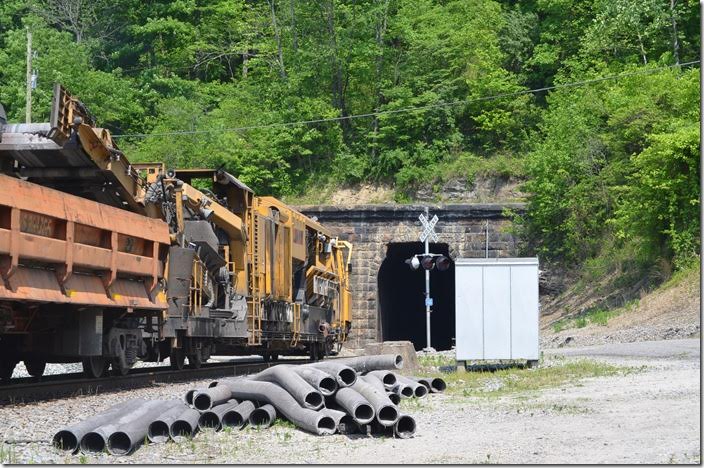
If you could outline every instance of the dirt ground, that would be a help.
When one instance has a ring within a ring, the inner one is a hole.
[[[52,434],[61,426],[125,399],[140,396],[159,398],[178,396],[195,383],[164,386],[116,394],[80,397],[59,401],[0,408],[0,437],[6,442],[1,446],[4,462],[75,463],[480,463],[700,463],[700,340],[670,340],[661,342],[641,342],[545,350],[544,363],[585,359],[612,364],[623,370],[614,375],[566,382],[537,391],[517,392],[497,397],[465,396],[454,394],[435,394],[420,400],[403,400],[402,409],[416,418],[418,430],[414,438],[406,440],[337,435],[325,437],[313,436],[282,423],[263,431],[250,430],[199,434],[189,443],[144,446],[128,457],[66,455],[48,445]]]

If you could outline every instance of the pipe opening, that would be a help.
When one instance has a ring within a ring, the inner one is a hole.
[[[395,360],[395,364],[396,368],[402,368],[403,364],[403,357],[400,355],[396,355]]]
[[[384,374],[382,381],[385,386],[392,386],[396,384],[397,380],[393,373],[389,373]]]
[[[199,420],[198,426],[202,429],[207,429],[205,428],[213,429],[217,429],[220,425],[221,422],[217,414],[209,411],[202,414]]]
[[[193,432],[193,428],[187,421],[181,420],[177,420],[172,424],[171,429],[171,438],[182,437],[190,437]]]
[[[328,416],[322,416],[318,421],[317,427],[320,433],[327,434],[332,434],[337,430],[336,425],[334,419]]]
[[[416,428],[416,423],[414,419],[410,416],[406,415],[402,415],[397,422],[395,428],[395,432],[398,437],[403,438],[408,438],[414,435]]]
[[[84,436],[80,443],[81,449],[85,452],[102,452],[105,448],[105,442],[102,436],[94,432],[90,432]]]
[[[265,428],[272,424],[271,418],[268,412],[259,408],[253,411],[250,415],[249,421],[250,425],[256,428]]]
[[[406,398],[410,398],[414,396],[414,392],[412,387],[408,386],[402,386],[400,390],[401,396]]]
[[[208,388],[213,388],[219,385],[219,382],[218,381],[214,381],[210,383],[209,382]]]
[[[384,406],[379,410],[377,417],[380,423],[388,425],[393,423],[397,420],[398,416],[398,410],[393,406]]]
[[[423,385],[420,385],[416,386],[414,391],[415,395],[415,397],[420,398],[426,396],[428,392],[428,389]]]
[[[200,411],[204,411],[209,410],[212,406],[212,401],[209,395],[202,393],[197,393],[193,399],[193,406]]]
[[[401,399],[399,395],[395,393],[387,393],[388,396],[394,405],[399,405],[400,403],[400,399]]]
[[[132,442],[129,436],[124,432],[115,432],[109,437],[108,442],[108,450],[110,454],[117,455],[125,455],[129,453],[132,446]]]
[[[78,441],[75,435],[71,431],[62,430],[57,433],[54,437],[53,442],[53,446],[59,449],[74,452],[78,447]]]
[[[318,392],[309,392],[304,399],[305,404],[311,408],[316,409],[322,406],[323,402],[323,396]]]
[[[354,413],[354,418],[358,421],[365,423],[371,421],[374,417],[374,411],[372,407],[367,404],[361,404],[355,408]]]
[[[355,383],[357,378],[356,374],[354,370],[350,368],[345,368],[340,370],[338,374],[339,378],[345,385],[349,386]]]
[[[222,425],[229,427],[240,427],[244,426],[245,422],[242,417],[242,415],[238,413],[233,411],[229,411],[223,415],[222,420]]]
[[[318,384],[320,391],[325,395],[332,395],[337,388],[337,384],[335,380],[331,377],[323,377]]]
[[[193,404],[193,397],[197,389],[191,389],[186,392],[184,396],[184,401],[190,406],[194,405]]]
[[[434,378],[431,383],[431,385],[432,389],[438,392],[442,392],[446,390],[447,386],[445,381],[443,379],[439,378]]]
[[[169,437],[169,428],[167,423],[163,421],[155,421],[151,423],[148,429],[148,438],[151,442],[155,443],[159,443],[166,442]]]

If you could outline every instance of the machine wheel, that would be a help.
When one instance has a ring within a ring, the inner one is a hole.
[[[0,360],[0,380],[7,380],[11,379],[13,372],[18,361],[11,358],[8,360]]]
[[[100,378],[106,375],[108,371],[110,363],[104,357],[100,356],[91,356],[89,357],[83,358],[82,363],[83,367],[83,371],[86,376],[90,378]]]
[[[315,343],[311,343],[309,353],[310,357],[310,361],[315,362],[320,360],[321,359],[321,355],[320,351],[321,351],[319,344],[314,342]]]
[[[30,359],[24,361],[25,366],[30,376],[37,377],[41,377],[44,373],[46,366],[46,361],[34,359]]]
[[[120,359],[118,358],[111,361],[111,365],[112,373],[117,376],[124,376],[128,374],[132,366],[125,365],[123,366]]]
[[[185,355],[181,349],[172,349],[170,355],[170,365],[172,369],[179,370],[183,370],[185,362]]]
[[[203,363],[202,357],[200,353],[194,353],[196,354],[192,354],[188,355],[188,362],[189,368],[194,369],[199,369],[202,365],[202,361]]]

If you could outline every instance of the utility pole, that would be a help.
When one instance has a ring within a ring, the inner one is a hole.
[[[32,47],[32,34],[28,27],[27,30],[27,44],[26,67],[26,123],[31,123],[32,87],[32,54],[33,56]]]

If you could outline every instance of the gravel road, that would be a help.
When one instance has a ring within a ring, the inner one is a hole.
[[[92,456],[67,456],[47,444],[56,428],[79,418],[83,412],[92,413],[124,399],[142,396],[153,398],[179,395],[194,384],[180,384],[107,395],[92,395],[57,401],[0,408],[0,439],[16,442],[2,446],[5,452],[12,451],[13,462],[158,463],[556,463],[700,463],[700,349],[698,340],[671,340],[663,342],[646,342],[545,350],[546,359],[590,359],[604,361],[634,369],[621,375],[582,380],[532,394],[519,394],[498,398],[465,397],[441,394],[406,404],[405,410],[416,418],[419,430],[413,439],[318,437],[281,425],[262,431],[247,430],[240,432],[201,433],[192,442],[143,447],[130,457]]]

